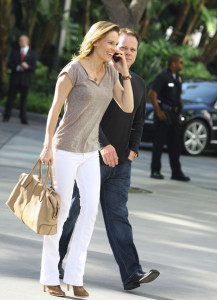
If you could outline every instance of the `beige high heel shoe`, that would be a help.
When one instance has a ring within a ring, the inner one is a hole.
[[[61,297],[65,297],[65,292],[63,291],[62,290],[60,286],[61,285],[55,286],[45,286],[44,284],[44,292],[48,291],[47,292],[48,294],[54,296]]]
[[[73,286],[74,296],[79,297],[88,297],[89,295],[89,293],[85,290],[83,286]],[[68,283],[67,285],[67,289],[69,292],[70,288],[70,286]]]

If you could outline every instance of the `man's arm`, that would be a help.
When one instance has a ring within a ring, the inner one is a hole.
[[[149,94],[149,98],[157,115],[160,120],[167,120],[167,118],[165,114],[161,109],[157,100],[157,92],[155,90],[151,89],[150,88]]]
[[[32,52],[31,64],[30,62],[29,67],[28,69],[33,72],[36,68],[36,54],[32,49],[31,53]]]
[[[104,133],[100,125],[99,132],[99,141],[102,148],[100,151],[102,158],[105,164],[111,167],[116,167],[114,166],[118,164],[118,157],[115,149],[110,143]]]
[[[21,67],[17,64],[16,55],[16,50],[13,49],[10,54],[7,65],[9,69],[11,69],[13,71],[18,71],[17,68],[17,67]]]
[[[32,49],[31,52],[31,56],[30,61],[28,64],[25,60],[24,58],[24,60],[21,64],[22,68],[23,67],[25,71],[32,72],[36,69],[36,54]]]
[[[164,77],[161,72],[156,78],[153,83],[151,88],[149,92],[149,99],[157,115],[160,120],[167,120],[167,118],[165,114],[161,109],[157,99],[158,96],[165,87],[165,85],[168,83],[165,81],[165,77]]]

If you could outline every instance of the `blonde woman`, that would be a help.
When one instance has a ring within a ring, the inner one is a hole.
[[[73,286],[75,296],[85,297],[90,296],[83,286],[83,277],[88,246],[91,238],[98,209],[100,188],[99,145],[98,139],[99,125],[102,117],[112,98],[114,98],[123,111],[130,113],[133,109],[133,96],[128,67],[123,52],[117,49],[119,34],[119,27],[113,23],[102,21],[93,25],[86,35],[81,45],[79,55],[63,68],[58,77],[52,106],[49,112],[45,136],[44,147],[40,155],[41,161],[47,164],[50,160],[53,165],[54,187],[61,196],[61,208],[58,220],[58,231],[56,235],[50,236],[44,236],[40,282],[44,285],[44,292],[47,286],[48,294],[56,296],[66,296],[60,286],[58,269],[59,255],[58,247],[63,225],[67,217],[73,191],[73,183],[76,178],[81,197],[80,201],[81,209],[73,235],[70,249],[66,263],[65,272],[63,280],[67,285],[69,290],[69,285]],[[58,116],[65,101],[65,112],[54,136]],[[119,62],[114,62],[113,57],[115,51],[120,58]],[[123,88],[119,81],[118,72],[122,74],[123,83]],[[113,62],[114,66],[109,62]]]

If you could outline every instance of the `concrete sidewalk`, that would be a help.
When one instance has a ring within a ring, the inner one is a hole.
[[[99,300],[132,300],[136,299],[175,300],[217,300],[217,237],[217,197],[216,176],[217,164],[216,156],[182,157],[183,171],[192,178],[191,183],[183,183],[170,180],[170,173],[167,154],[162,155],[163,173],[167,179],[160,181],[149,178],[149,168],[151,152],[142,150],[138,159],[133,163],[132,180],[131,186],[142,189],[144,193],[129,193],[129,213],[135,240],[141,263],[145,271],[151,268],[157,268],[161,273],[160,277],[155,281],[149,284],[144,284],[139,288],[129,292],[123,291],[118,268],[115,262],[107,239],[100,209],[89,249],[84,280],[85,286],[90,294],[90,299]],[[28,300],[49,299],[49,296],[42,291],[42,287],[39,283],[40,264],[42,243],[42,237],[37,235],[20,222],[5,205],[11,191],[18,179],[21,172],[29,172],[37,160],[42,147],[45,129],[45,118],[34,119],[30,118],[30,125],[21,125],[15,116],[9,123],[0,123],[0,240],[1,246],[0,265],[1,287],[0,300]],[[67,293],[66,299],[75,299],[72,290]],[[62,288],[66,291],[65,284]]]

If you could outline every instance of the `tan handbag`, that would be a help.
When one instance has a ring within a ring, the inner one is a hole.
[[[57,233],[57,218],[59,213],[61,200],[59,194],[54,190],[53,183],[52,171],[50,163],[48,165],[47,174],[44,183],[42,183],[43,178],[42,171],[42,163],[39,159],[36,164],[30,173],[30,174],[23,173],[21,174],[18,182],[14,188],[6,204],[14,213],[25,224],[38,234],[45,235],[53,235]],[[35,170],[39,164],[39,176],[34,174]],[[47,184],[50,176],[51,185],[48,189]]]

